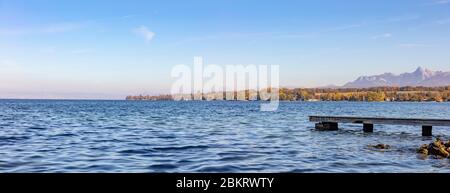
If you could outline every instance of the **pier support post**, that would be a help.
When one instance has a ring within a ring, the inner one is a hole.
[[[322,122],[320,123],[316,123],[315,128],[318,130],[329,131],[333,131],[338,130],[338,123],[336,122]]]
[[[363,125],[363,131],[366,133],[373,133],[374,124],[373,126],[373,124],[365,123]]]
[[[432,126],[424,126],[426,125],[422,126],[422,136],[432,136]]]

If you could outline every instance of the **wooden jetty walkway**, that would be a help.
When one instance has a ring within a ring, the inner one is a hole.
[[[432,126],[450,126],[450,119],[427,119],[405,118],[393,118],[371,117],[358,117],[336,116],[309,116],[310,122],[316,122],[315,128],[319,130],[338,130],[338,123],[350,123],[363,124],[363,132],[373,132],[374,124],[397,125],[409,125],[422,126],[422,136],[432,136]]]

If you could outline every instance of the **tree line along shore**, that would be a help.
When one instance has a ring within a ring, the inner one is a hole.
[[[446,102],[450,101],[450,86],[440,87],[411,87],[384,87],[362,88],[293,88],[295,89],[283,88],[279,88],[279,100],[284,101],[366,101],[371,102],[394,101],[399,101],[422,102],[428,101],[441,102]],[[265,89],[258,92],[254,90],[247,90],[235,92],[211,93],[184,94],[176,96],[184,100],[252,100],[262,100],[261,93],[266,93],[271,91],[271,89]],[[149,95],[137,95],[135,96],[127,96],[125,100],[174,100],[174,96],[170,95],[159,95],[155,96]]]

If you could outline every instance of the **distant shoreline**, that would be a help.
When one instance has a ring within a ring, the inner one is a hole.
[[[307,102],[330,101],[368,102],[450,102],[450,86],[446,86],[444,87],[385,87],[363,88],[297,88],[291,89],[283,88],[279,89],[279,101],[303,101]],[[246,90],[237,92],[219,94],[221,93],[187,94],[183,95],[183,101],[194,101],[194,95],[198,99],[200,94],[202,100],[195,100],[198,101],[265,101],[259,99],[260,92],[252,90]],[[114,99],[96,98],[89,99],[83,98],[79,99],[55,98],[0,98],[0,100],[30,100],[53,101],[57,100],[62,101],[174,101],[171,95],[165,95],[132,95],[122,99],[118,98]],[[232,94],[235,98],[231,100],[227,100],[223,97],[228,94]],[[237,95],[245,96],[245,100],[238,100]],[[218,95],[220,99],[216,99]]]
[[[110,101],[123,102],[173,102],[227,102],[241,102],[245,103],[250,102],[265,102],[267,101],[257,100],[184,100],[180,101],[170,100],[137,100],[115,99],[28,99],[0,98],[0,101],[81,101],[79,102],[86,101],[99,101],[106,102]],[[340,103],[338,102],[347,103],[450,103],[450,101],[436,102],[438,101],[369,101],[343,101],[345,100],[337,101],[298,101],[280,100],[280,102],[287,103],[314,103],[329,102],[333,102]]]
[[[0,100],[4,100],[2,101],[9,100],[28,100],[45,101],[126,101],[126,99],[54,99],[36,98],[0,98]]]
[[[446,102],[450,101],[450,86],[438,87],[411,87],[384,87],[362,88],[299,88],[291,89],[283,88],[279,89],[279,101],[307,101],[311,102],[324,101],[350,101],[373,102]],[[221,100],[230,101],[260,101],[262,97],[259,96],[267,93],[272,89],[264,89],[259,91],[253,90],[247,90],[235,92],[219,92],[188,94],[178,94],[176,98],[186,101],[196,100],[201,101]],[[160,95],[156,96],[148,95],[137,95],[135,96],[127,96],[125,100],[135,100],[140,101],[144,100],[155,101],[166,101],[173,100],[173,95]]]

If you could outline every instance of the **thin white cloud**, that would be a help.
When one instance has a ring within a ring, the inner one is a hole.
[[[259,33],[231,33],[233,34],[227,33],[223,33],[221,34],[214,34],[187,38],[175,43],[177,45],[189,43],[204,41],[222,39],[239,38],[254,37],[258,37],[263,34]]]
[[[79,29],[84,27],[87,24],[81,23],[59,23],[61,24],[57,24],[46,26],[39,30],[43,33],[59,33],[71,31]]]
[[[450,0],[438,0],[440,1],[435,1],[434,5],[435,4],[441,4],[439,5],[446,4],[450,4]]]
[[[284,39],[282,38],[291,39],[311,39],[317,37],[317,35],[315,34],[298,34],[292,33],[294,34],[281,34],[274,37],[279,38]]]
[[[274,39],[310,39],[318,37],[318,34],[314,34],[308,33],[310,34],[296,33],[291,33],[269,32],[256,32],[254,33],[226,33],[207,35],[202,36],[198,37],[193,37],[182,40],[174,44],[176,44],[177,45],[196,42],[223,39],[231,40],[233,39],[237,39],[250,38],[254,40],[257,39],[261,40]]]
[[[143,38],[144,38],[145,41],[148,42],[152,41],[154,39],[155,33],[151,31],[145,26],[140,26],[140,27],[133,29],[133,32],[137,35]]]
[[[434,6],[445,5],[450,4],[450,0],[431,0],[423,4],[423,6]]]
[[[416,20],[421,18],[421,16],[419,15],[403,15],[405,16],[400,16],[387,19],[387,22],[391,22],[393,23],[398,22],[402,22]]]
[[[371,37],[371,39],[376,39],[374,40],[378,39],[381,39],[388,38],[392,37],[392,34],[390,33],[383,33],[385,34],[376,35]]]
[[[365,25],[365,23],[356,23],[358,24],[353,24],[340,26],[329,28],[328,31],[339,31],[351,29],[361,27]]]
[[[445,24],[450,23],[450,18],[446,18],[448,19],[443,19],[435,21],[435,23],[441,25]]]
[[[129,14],[131,15],[127,15],[120,17],[123,19],[128,19],[133,18],[139,16],[136,14]]]

